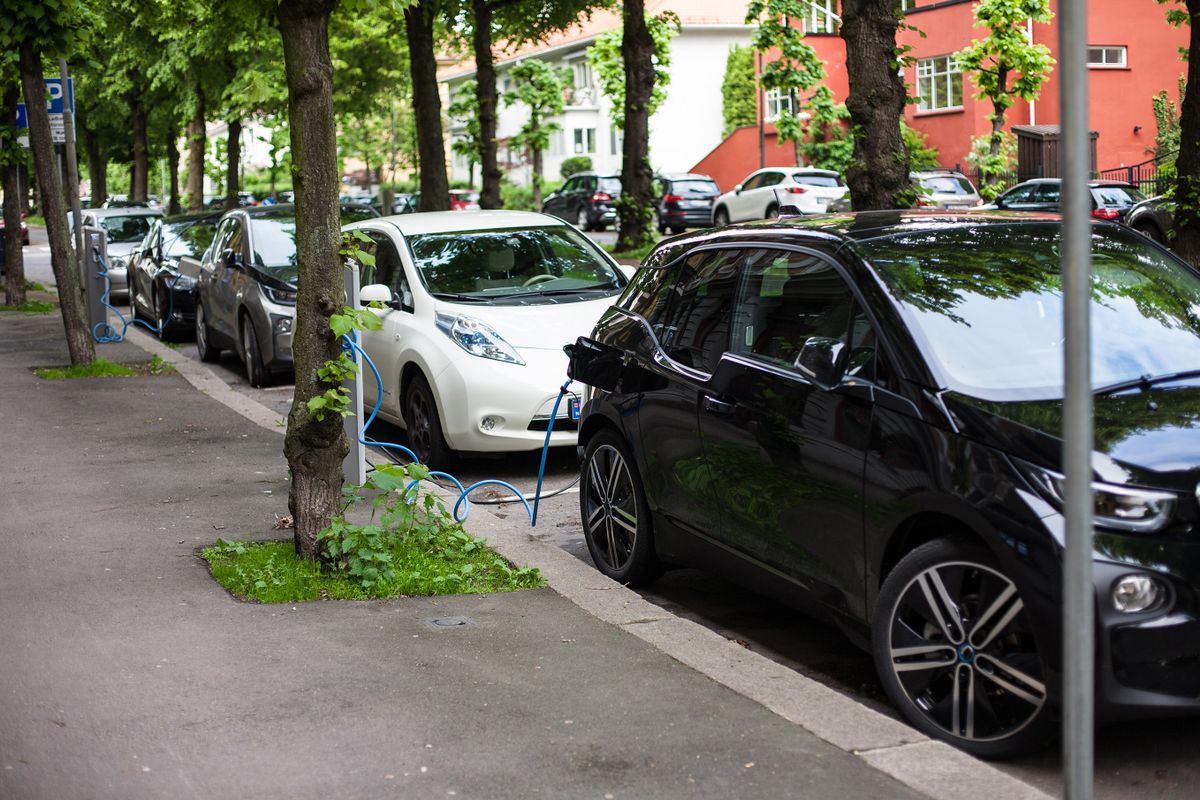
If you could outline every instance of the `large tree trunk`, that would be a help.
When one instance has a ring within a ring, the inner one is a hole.
[[[27,214],[31,212],[30,201],[30,188],[29,190],[30,176],[28,170],[25,164],[18,164],[18,174],[20,194],[20,205],[22,215]]]
[[[148,199],[149,178],[148,174],[149,166],[147,131],[147,113],[141,102],[138,92],[136,90],[128,95],[132,136],[133,165],[131,177],[130,199],[134,201],[144,201]]]
[[[300,272],[293,346],[295,391],[285,439],[285,453],[293,476],[288,504],[293,517],[297,555],[312,560],[320,556],[316,536],[339,510],[343,480],[342,462],[348,450],[341,418],[333,414],[318,422],[308,411],[308,401],[330,388],[318,379],[317,370],[340,354],[340,342],[330,329],[330,317],[342,307],[343,294],[337,160],[328,33],[329,17],[337,0],[284,0],[277,12],[285,56],[296,211],[296,244]]]
[[[204,206],[204,189],[206,137],[205,112],[205,104],[203,92],[197,87],[196,107],[187,127],[188,149],[188,177],[187,186],[189,211],[201,211]]]
[[[225,209],[236,209],[239,205],[240,179],[239,175],[241,154],[240,141],[242,126],[240,118],[228,121],[226,189]]]
[[[420,165],[420,192],[419,211],[442,211],[450,208],[440,99],[436,73],[437,68],[434,47],[434,24],[436,15],[436,0],[422,0],[404,10],[410,55],[410,69],[413,88],[414,114]]]
[[[164,198],[167,202],[167,213],[171,216],[182,212],[179,196],[179,157],[177,128],[173,123],[168,130],[165,141],[168,159],[169,183],[169,199]]]
[[[18,164],[14,161],[0,166],[3,172],[3,215],[5,228],[4,249],[6,278],[5,295],[5,305],[22,305],[25,301],[23,254],[20,229],[21,218]],[[11,83],[3,94],[3,105],[0,110],[3,117],[0,124],[16,129],[16,108],[20,95],[20,87]]]
[[[1180,145],[1176,162],[1177,180],[1174,199],[1176,209],[1174,221],[1172,246],[1176,253],[1194,266],[1200,267],[1200,23],[1200,0],[1187,0],[1186,9],[1191,20],[1187,82],[1186,91],[1181,104],[1180,133]]]
[[[532,165],[532,192],[531,196],[533,209],[540,209],[542,204],[543,164],[543,153],[541,149],[530,148],[530,153]],[[531,132],[536,136],[538,126],[531,126]]]
[[[90,200],[92,208],[99,208],[107,199],[107,159],[103,156],[98,135],[93,132],[87,131],[83,137],[84,147],[88,164],[88,170],[90,185]]]
[[[885,209],[911,205],[912,193],[909,177],[909,158],[902,139],[900,125],[907,97],[904,81],[896,67],[896,33],[899,21],[895,0],[846,0],[842,5],[841,35],[846,45],[846,68],[850,88],[846,104],[851,117],[851,128],[859,133],[854,138],[854,158],[846,174],[853,206],[857,210]]]
[[[501,174],[498,163],[496,138],[497,122],[497,99],[496,76],[492,55],[492,11],[488,0],[472,0],[472,8],[474,13],[473,30],[474,57],[476,65],[476,77],[480,139],[481,190],[480,195],[480,207],[484,209],[501,208]]]
[[[648,107],[655,80],[653,62],[654,44],[645,20],[644,0],[623,0],[623,48],[625,81],[625,117],[622,175],[622,196],[618,204],[621,226],[615,250],[631,250],[642,245],[650,235],[648,227],[649,219],[645,212],[652,202],[651,194],[652,172],[648,161],[649,127]]]
[[[40,207],[46,222],[53,271],[58,290],[68,349],[72,365],[87,364],[95,360],[94,342],[90,331],[84,302],[81,272],[76,261],[68,229],[64,195],[57,173],[48,113],[43,102],[27,103],[30,142],[39,184],[41,188]],[[39,98],[47,96],[40,56],[28,40],[20,44],[20,68],[24,97]]]

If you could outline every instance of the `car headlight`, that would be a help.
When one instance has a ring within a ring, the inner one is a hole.
[[[476,356],[524,366],[524,361],[510,344],[503,339],[495,330],[485,323],[469,316],[444,314],[439,312],[435,317],[436,326],[465,351]]]
[[[283,290],[268,286],[262,285],[261,287],[266,297],[273,302],[282,305],[295,305],[297,296],[296,290]]]
[[[1094,500],[1093,519],[1095,526],[1112,530],[1140,533],[1155,532],[1165,527],[1172,518],[1177,500],[1176,493],[1096,482],[1091,483]],[[1065,491],[1065,478],[1061,474],[1027,464],[1020,464],[1041,494],[1061,511],[1064,505]]]

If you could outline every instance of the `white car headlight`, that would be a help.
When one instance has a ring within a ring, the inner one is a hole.
[[[1093,518],[1095,526],[1112,530],[1139,533],[1148,533],[1160,530],[1168,524],[1173,515],[1177,500],[1176,493],[1097,482],[1091,484],[1094,500]],[[1061,511],[1065,495],[1065,479],[1061,474],[1023,463],[1024,470],[1045,497]]]
[[[476,356],[524,366],[524,361],[510,344],[503,339],[495,330],[485,323],[469,316],[444,314],[439,312],[434,316],[437,327],[465,351]]]

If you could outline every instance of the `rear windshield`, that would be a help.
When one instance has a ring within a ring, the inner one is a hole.
[[[610,177],[603,177],[598,179],[598,191],[612,195],[618,195],[621,191],[621,183],[618,178]]]
[[[190,257],[197,257],[207,250],[215,234],[218,219],[167,224],[163,226],[162,237],[164,255],[169,258]]]
[[[1103,207],[1126,207],[1145,199],[1144,195],[1132,188],[1116,186],[1102,186],[1094,188],[1094,191]]]
[[[464,191],[452,191],[451,193],[454,199],[461,202],[478,202],[480,198],[480,194],[478,192]]]
[[[923,188],[935,194],[972,195],[976,193],[974,188],[967,178],[951,176],[932,176],[920,178],[920,183]]]
[[[720,191],[715,183],[710,180],[678,180],[670,182],[670,192],[676,194],[687,197],[706,197],[719,195]]]
[[[144,239],[155,219],[153,216],[144,214],[135,216],[107,216],[99,218],[99,224],[106,232],[109,242],[139,242]]]
[[[834,188],[844,186],[844,184],[840,178],[835,176],[816,175],[804,173],[795,173],[792,177],[795,182],[800,184],[813,186]]]

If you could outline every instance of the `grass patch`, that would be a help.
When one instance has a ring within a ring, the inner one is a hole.
[[[363,600],[395,597],[503,592],[543,586],[543,581],[536,568],[517,569],[459,528],[446,530],[429,538],[406,536],[392,546],[391,551],[394,577],[379,580],[366,589],[344,574],[329,571],[316,563],[298,559],[292,542],[229,542],[221,540],[201,552],[217,582],[239,598],[265,603],[283,603],[322,599]]]
[[[30,300],[18,305],[0,305],[0,312],[12,312],[28,314],[46,314],[54,312],[57,308],[56,304],[51,302],[37,301]]]
[[[45,227],[45,220],[41,215],[29,214],[25,219],[26,224],[30,226],[38,226]]]
[[[615,251],[615,245],[604,244],[600,245],[615,258],[619,260],[635,260],[639,262],[643,261],[653,248],[657,245],[658,241],[654,240],[638,248],[626,251]]]
[[[38,377],[48,380],[61,380],[83,378],[114,377],[125,377],[168,374],[176,371],[174,367],[156,355],[147,362],[117,363],[102,359],[97,359],[89,364],[63,367],[45,367],[35,368],[34,372]]]
[[[32,281],[26,278],[23,283],[25,291],[39,291],[43,292],[47,291],[46,287],[38,282]]]

